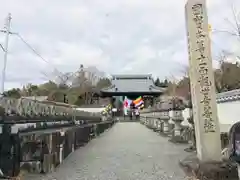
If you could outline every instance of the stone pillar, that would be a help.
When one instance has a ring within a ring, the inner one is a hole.
[[[163,118],[163,113],[161,110],[159,113],[159,124],[160,128],[159,126],[159,132],[162,133],[163,133],[163,126],[164,128],[163,123],[162,116]]]
[[[0,149],[0,169],[2,172],[4,176],[14,177],[18,175],[20,171],[20,158],[21,160],[20,153],[20,141],[19,137],[17,133],[11,125],[7,124],[2,124],[4,125],[0,126],[0,144],[4,146],[1,146]]]
[[[190,76],[194,118],[195,120],[195,127],[197,138],[197,154],[199,159],[203,161],[221,160],[221,150],[220,131],[218,119],[217,114],[217,109],[215,87],[214,82],[210,45],[209,41],[208,24],[206,4],[206,0],[188,0],[186,7],[186,15],[188,34],[189,50],[190,72]]]
[[[151,117],[151,127],[154,131],[155,127],[155,117]]]
[[[146,115],[145,119],[146,121],[146,126],[149,127],[149,119]]]
[[[221,151],[220,129],[217,114],[216,96],[212,63],[210,42],[208,30],[208,21],[206,4],[206,0],[188,0],[185,9],[188,42],[188,46],[190,70],[189,72],[191,89],[191,95],[193,106],[193,113],[197,147],[197,161],[191,160],[184,161],[189,167],[189,161],[195,163],[195,168],[189,170],[195,174],[195,179],[206,179],[217,180],[221,179],[236,180],[238,179],[237,175],[236,166],[230,163],[222,162]]]
[[[98,135],[97,128],[98,128],[97,124],[95,124],[93,125],[94,137],[97,137]]]
[[[49,164],[49,172],[53,170],[54,169],[54,165],[52,160],[54,155],[53,150],[53,138],[52,134],[49,134],[48,137],[49,151],[49,157],[47,157],[51,160],[48,162],[52,164]]]
[[[161,121],[159,117],[155,118],[157,119],[157,124],[156,131],[161,132]]]
[[[43,167],[43,169],[44,173],[48,173],[52,171],[52,158],[51,154],[44,154]]]
[[[152,114],[153,120],[153,124],[154,132],[157,128],[157,116],[156,112],[154,112]]]
[[[168,122],[169,126],[168,130],[169,128],[169,131],[168,136],[173,137],[174,137],[174,133],[175,123],[172,119],[172,114],[173,114],[172,110],[168,112],[170,113],[169,114],[170,118]]]
[[[60,143],[59,148],[60,146],[59,155],[59,163],[61,164],[63,160],[63,146],[64,142],[65,132],[61,131],[60,134]]]
[[[154,131],[158,131],[159,129],[159,120],[158,113],[155,112],[154,115],[155,120],[155,124]]]
[[[47,142],[49,150],[49,154],[53,153],[52,152],[52,134],[49,134],[48,137]]]
[[[73,129],[72,131],[71,135],[72,133],[72,137],[71,144],[72,144],[71,151],[74,152],[75,150],[75,133]]]

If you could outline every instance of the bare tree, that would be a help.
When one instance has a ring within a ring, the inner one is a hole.
[[[181,65],[180,71],[181,75],[183,75],[185,77],[189,77],[189,65]]]
[[[68,72],[66,73],[57,73],[57,76],[55,82],[57,84],[60,86],[69,86],[72,80],[75,75],[74,73]]]
[[[214,29],[211,31],[214,33],[222,33],[226,34],[230,37],[234,37],[237,41],[238,42],[240,43],[240,15],[240,10],[236,10],[235,5],[233,4],[231,4],[231,8],[230,6],[232,16],[231,17],[231,18],[228,17],[224,19],[224,20],[228,26],[228,29],[224,30]],[[223,59],[224,60],[228,57],[232,56],[240,60],[240,55],[235,52],[230,51],[232,50],[228,50],[224,49],[226,50],[222,50],[221,54],[225,57],[223,58],[220,57],[220,61],[221,63]],[[240,46],[240,44],[239,43],[239,48]]]
[[[73,81],[74,87],[84,85],[92,86],[96,86],[100,79],[104,77],[102,74],[104,73],[100,71],[94,66],[84,67],[82,64],[79,69],[75,74]]]
[[[232,36],[236,37],[240,42],[240,11],[237,11],[235,8],[234,4],[231,4],[231,10],[232,18],[230,19],[229,17],[224,19],[224,21],[228,24],[229,28],[228,30],[223,30],[213,29],[213,32],[216,33],[225,33],[231,36]]]

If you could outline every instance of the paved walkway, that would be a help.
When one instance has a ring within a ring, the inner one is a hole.
[[[186,147],[182,145],[175,145],[169,142],[167,138],[162,137],[138,123],[131,122],[133,123],[118,123],[111,129],[89,143],[85,146],[72,153],[56,171],[43,177],[31,177],[25,178],[31,180],[51,180],[55,179],[60,180],[184,180],[184,174],[178,165],[178,161],[188,155],[182,150]]]

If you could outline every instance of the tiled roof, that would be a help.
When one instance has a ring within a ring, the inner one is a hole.
[[[240,100],[240,89],[236,89],[236,90],[229,91],[221,93],[218,93],[217,96],[217,101],[218,103],[225,102]]]
[[[148,78],[152,78],[152,75],[150,74],[139,74],[141,75],[134,74],[131,74],[127,75],[112,75],[113,80],[114,78],[125,79],[140,79],[138,78],[143,79]]]
[[[109,87],[101,90],[104,92],[148,92],[159,93],[164,92],[164,90],[166,89],[155,86],[152,78],[151,75],[113,75],[112,81],[111,79],[112,86]]]

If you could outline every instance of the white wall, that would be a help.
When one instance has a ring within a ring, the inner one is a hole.
[[[101,112],[106,108],[77,108],[77,110],[82,111],[96,113],[100,113]]]
[[[222,124],[233,124],[239,121],[240,119],[240,101],[231,101],[233,102],[229,102],[219,103],[217,104],[218,110],[219,122]]]

